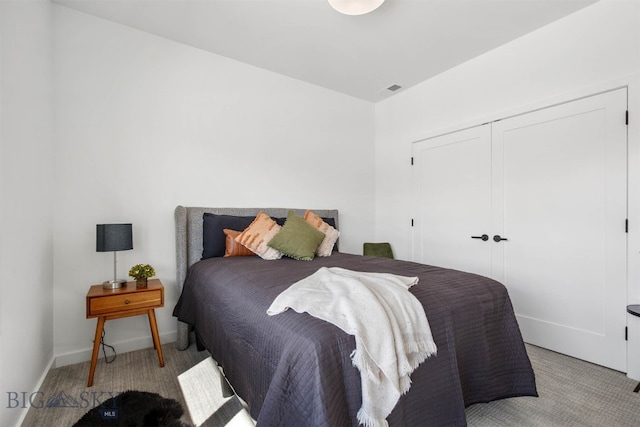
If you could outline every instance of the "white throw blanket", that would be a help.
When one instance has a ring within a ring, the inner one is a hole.
[[[275,315],[290,308],[299,313],[305,312],[336,325],[347,333],[355,336],[356,348],[351,355],[353,364],[360,370],[362,383],[362,405],[357,415],[358,421],[368,427],[388,426],[386,418],[392,411],[401,395],[408,391],[411,383],[410,376],[414,369],[429,356],[436,354],[437,350],[422,304],[407,290],[418,282],[418,278],[382,273],[358,272],[335,267],[330,268],[322,267],[314,274],[293,284],[276,298],[267,311],[268,315]]]

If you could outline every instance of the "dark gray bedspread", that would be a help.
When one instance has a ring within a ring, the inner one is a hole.
[[[419,277],[419,283],[409,289],[424,305],[438,351],[437,356],[430,358],[413,372],[411,389],[400,400],[388,419],[391,426],[466,426],[465,405],[516,396],[537,396],[534,374],[523,343],[508,294],[503,285],[485,277],[404,261],[336,253],[330,257],[307,262],[288,259],[265,261],[257,257],[213,258],[201,261],[191,267],[174,314],[181,320],[194,326],[200,340],[222,366],[227,377],[240,396],[249,404],[251,414],[261,426],[357,426],[356,414],[361,404],[360,374],[348,358],[355,346],[355,339],[327,322],[290,310],[276,316],[267,316],[266,310],[278,294],[293,283],[313,273],[322,266],[335,266],[359,271],[384,272]]]

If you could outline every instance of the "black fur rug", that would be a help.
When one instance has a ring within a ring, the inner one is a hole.
[[[76,422],[73,427],[116,427],[150,427],[155,426],[178,427],[189,427],[179,419],[184,411],[180,403],[172,399],[165,398],[155,393],[139,391],[126,391],[113,398],[107,400],[100,405],[92,409]]]

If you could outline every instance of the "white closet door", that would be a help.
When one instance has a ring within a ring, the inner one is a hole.
[[[491,261],[490,242],[471,238],[490,234],[491,184],[491,133],[489,124],[414,143],[413,148],[414,196],[416,211],[414,215],[413,254],[414,260],[422,263],[456,269],[490,276]]]
[[[505,284],[509,291],[525,341],[621,371],[626,371],[625,313],[626,301],[626,153],[627,145],[625,115],[627,101],[626,88],[610,92],[493,123],[493,234],[508,239],[497,243],[492,240],[493,277]]]

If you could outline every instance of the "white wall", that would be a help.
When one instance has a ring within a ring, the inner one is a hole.
[[[53,246],[52,242],[53,138],[51,35],[51,7],[49,1],[1,1],[0,6],[0,221],[2,227],[0,242],[0,388],[0,425],[7,426],[15,424],[26,414],[22,399],[22,392],[29,394],[37,388],[53,358]]]
[[[151,263],[166,287],[166,306],[157,313],[160,332],[165,341],[174,338],[175,320],[171,314],[176,301],[173,209],[177,204],[204,206],[255,206],[339,208],[341,227],[347,231],[341,238],[341,251],[360,253],[362,243],[373,235],[374,192],[373,187],[373,105],[359,100],[59,6],[54,6],[54,41],[56,104],[56,177],[54,211],[55,270],[54,279],[55,352],[59,365],[89,359],[96,320],[85,320],[84,299],[89,285],[111,278],[113,255],[95,252],[95,224],[113,222],[132,222],[134,226],[134,250],[118,253],[119,275],[124,279],[131,264]],[[147,319],[140,317],[106,322],[106,342],[117,343],[117,351],[151,345]]]
[[[603,0],[576,13],[472,60],[377,104],[375,109],[376,125],[375,165],[376,175],[376,239],[391,241],[399,258],[411,258],[411,174],[410,159],[412,142],[441,133],[486,122],[535,105],[539,106],[562,99],[563,95],[587,91],[589,87],[607,88],[607,82],[616,81],[613,85],[630,80],[628,76],[639,71],[640,22],[637,1]],[[640,121],[640,113],[632,107],[632,122]],[[631,84],[638,84],[636,78],[631,77]],[[634,101],[638,96],[633,92],[631,96]]]

